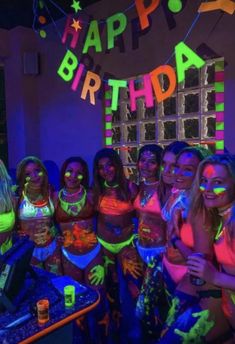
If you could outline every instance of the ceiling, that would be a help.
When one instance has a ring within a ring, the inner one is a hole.
[[[11,29],[17,26],[32,27],[33,25],[33,20],[34,16],[33,11],[33,4],[39,0],[0,0],[0,28],[7,29]],[[44,1],[48,8],[53,19],[55,20],[63,16],[62,12],[56,8],[55,4],[65,12],[68,13],[74,12],[70,5],[74,2],[71,0],[44,0]],[[80,5],[82,9],[96,2],[101,0],[80,0]],[[47,21],[50,21],[48,15]]]

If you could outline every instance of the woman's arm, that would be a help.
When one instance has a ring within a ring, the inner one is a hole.
[[[193,256],[189,256],[187,262],[189,273],[195,276],[199,277],[203,279],[207,282],[217,286],[221,288],[232,289],[230,290],[235,290],[235,275],[231,275],[227,273],[221,272],[219,272],[213,264],[209,261],[200,257]]]

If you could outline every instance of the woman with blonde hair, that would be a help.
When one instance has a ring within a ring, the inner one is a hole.
[[[220,236],[223,225],[220,226],[223,209],[227,215],[234,199],[234,184],[230,173],[231,169],[227,169],[224,165],[225,161],[227,166],[231,166],[229,157],[216,155],[205,158],[200,164],[193,185],[190,196],[188,217],[192,232],[192,242],[191,253],[189,249],[186,256],[187,260],[186,272],[177,286],[172,301],[172,305],[167,318],[165,330],[159,344],[172,342],[177,343],[215,343],[224,342],[229,330],[229,327],[221,308],[221,293],[220,284],[214,282],[211,277],[216,269],[214,266],[215,261],[213,245],[216,253],[217,242],[213,242],[216,238]],[[180,248],[181,240],[175,236],[172,240],[176,247]],[[230,254],[231,250],[226,254],[225,246],[222,245],[226,259],[232,261],[232,256],[228,258]],[[231,273],[235,271],[235,268],[227,270]],[[221,217],[217,210],[221,207]],[[230,288],[233,286],[230,280]],[[218,232],[216,228],[220,228]]]
[[[57,230],[54,224],[54,207],[52,199],[52,194],[50,186],[48,182],[48,176],[47,171],[41,160],[33,156],[27,156],[17,165],[17,179],[19,187],[19,197],[17,213],[18,213],[18,224],[19,234],[24,235],[28,235],[31,240],[35,242],[35,246],[31,263],[52,272],[57,274],[61,273],[61,261],[60,250],[57,239]]]
[[[14,203],[14,199],[11,187],[12,187],[12,183],[4,164],[2,160],[0,160],[0,255],[4,254],[8,250],[12,247],[12,235],[14,227],[15,221]]]
[[[193,194],[192,210],[192,214],[197,220],[198,224],[201,218],[204,228],[210,227],[212,231],[214,240],[213,245],[216,258],[218,265],[216,266],[209,260],[202,257],[192,256],[188,256],[188,269],[190,274],[222,289],[222,308],[225,315],[230,324],[233,335],[233,339],[231,339],[231,343],[235,343],[235,209],[234,205],[235,199],[235,157],[227,155],[213,155],[201,164],[197,176]]]

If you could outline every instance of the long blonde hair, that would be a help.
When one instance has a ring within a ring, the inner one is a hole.
[[[4,164],[2,160],[0,160],[0,214],[11,211],[13,208],[13,195],[11,187],[12,186],[12,182],[11,178],[8,173]]]
[[[196,176],[195,178],[191,195],[191,214],[192,218],[197,216],[201,216],[204,225],[207,226],[209,222],[212,231],[216,232],[221,221],[221,217],[219,215],[217,208],[209,209],[205,207],[203,197],[201,191],[200,193],[200,188],[202,173],[206,165],[210,164],[215,165],[220,165],[225,167],[233,181],[233,189],[231,192],[234,196],[233,203],[235,200],[235,156],[228,154],[215,154],[210,156],[201,162],[199,165]],[[228,227],[228,231],[231,237],[232,235],[232,231],[235,224],[235,207],[233,207],[231,215],[226,224]]]

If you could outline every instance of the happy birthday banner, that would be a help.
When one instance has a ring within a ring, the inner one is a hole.
[[[136,99],[144,95],[146,107],[152,107],[154,102],[154,96],[159,103],[170,97],[175,92],[176,84],[182,82],[185,78],[185,71],[191,67],[201,68],[206,62],[200,57],[188,46],[184,42],[180,42],[174,48],[176,67],[176,73],[174,68],[168,64],[157,67],[149,73],[142,76],[143,88],[139,90],[135,90],[135,78],[128,81],[111,79],[103,81],[108,84],[112,89],[111,109],[116,111],[118,102],[120,88],[125,87],[129,87],[131,112],[136,110]],[[71,89],[76,91],[81,82],[82,75],[86,76],[82,87],[81,98],[85,100],[89,97],[90,104],[96,105],[95,96],[101,87],[102,81],[99,75],[90,71],[86,71],[84,63],[79,63],[77,56],[72,51],[68,49],[57,72],[62,79],[67,82],[72,82]],[[124,13],[119,12],[111,16],[106,19],[107,31],[107,49],[109,50],[113,48],[115,44],[115,39],[125,31],[127,24],[127,19]],[[102,52],[102,42],[100,37],[98,21],[93,19],[90,23],[83,48],[82,53],[86,54],[90,48],[94,48],[96,53]],[[149,15],[160,5],[160,0],[154,0],[146,7],[143,0],[136,0],[135,3],[141,29],[143,30],[149,27]],[[81,25],[77,26],[78,22],[73,19],[73,23],[71,25],[71,17],[68,17],[62,39],[62,44],[66,43],[68,35],[73,35],[70,44],[70,48],[75,49],[77,45],[81,29]],[[159,78],[161,75],[165,75],[169,80],[169,84],[168,89],[163,92]],[[182,8],[178,6],[177,8],[173,7],[174,11],[178,11]],[[178,3],[174,0],[174,4]]]
[[[70,43],[70,47],[67,51],[57,71],[58,75],[66,82],[72,82],[71,89],[75,92],[84,79],[81,94],[81,99],[86,100],[89,96],[89,100],[92,105],[96,105],[96,96],[101,87],[103,81],[105,90],[106,107],[108,110],[107,116],[111,122],[112,111],[117,110],[120,89],[124,87],[129,89],[131,111],[136,111],[136,100],[143,96],[146,108],[154,106],[154,98],[159,103],[172,96],[175,90],[177,82],[180,83],[185,79],[185,72],[193,66],[199,69],[204,66],[205,61],[192,50],[185,42],[185,41],[195,24],[198,18],[194,21],[183,41],[179,42],[174,48],[174,52],[168,60],[175,56],[176,71],[171,65],[165,64],[157,67],[141,77],[142,85],[142,89],[137,89],[135,86],[136,79],[130,79],[130,81],[113,79],[104,80],[97,74],[86,69],[85,65],[79,61],[77,56],[70,49],[75,49],[78,43],[80,34],[82,29],[82,21],[78,18],[68,15],[64,31],[61,37],[62,44],[66,44],[68,36],[72,36]],[[107,27],[107,50],[111,50],[125,30],[127,25],[127,18],[124,13],[119,12],[107,18],[105,22]],[[82,52],[82,54],[87,54],[90,48],[94,49],[96,53],[102,52],[103,47],[100,35],[99,22],[95,20],[90,21]],[[159,7],[161,0],[152,0],[147,7],[144,0],[136,0],[134,2],[138,16],[139,24],[141,31],[145,30],[150,27],[149,15]],[[223,151],[224,139],[223,133],[224,125],[220,102],[223,97],[222,93],[218,91],[217,82],[216,85],[216,127],[217,151],[221,153]],[[198,13],[221,10],[231,15],[235,13],[235,3],[231,0],[213,0],[215,1],[202,2],[198,9]],[[182,0],[166,0],[169,11],[175,14],[180,12],[184,6]],[[159,77],[163,75],[168,78],[168,89],[163,91],[161,85]],[[80,1],[72,0],[71,6],[76,14],[81,10]],[[35,22],[35,18],[38,17],[38,22],[45,26],[46,20],[42,15],[39,16],[34,6]],[[48,7],[44,4],[46,0],[39,0],[38,3],[41,11],[45,8],[51,17]],[[107,130],[108,136],[112,135],[111,128],[111,123],[108,123]],[[42,38],[46,38],[46,32],[44,30],[38,30]],[[52,0],[48,0],[54,5],[58,7]],[[221,70],[216,75],[221,77]],[[55,25],[53,18],[51,18],[54,25]],[[127,10],[133,7],[131,5]]]

